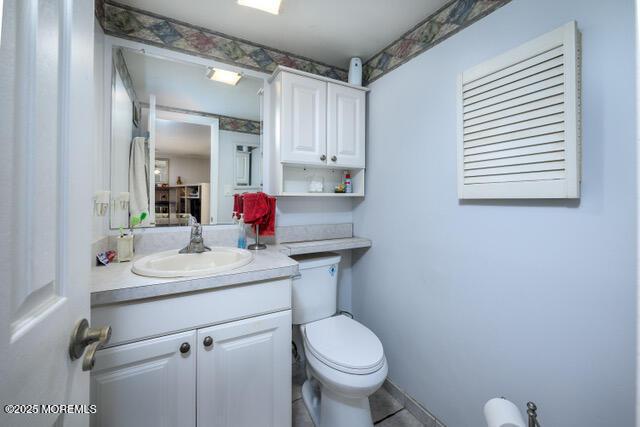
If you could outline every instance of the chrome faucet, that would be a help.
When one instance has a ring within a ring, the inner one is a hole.
[[[191,232],[189,244],[184,248],[179,251],[180,254],[184,254],[201,253],[212,250],[210,248],[204,245],[204,241],[202,235],[202,226],[197,221],[194,217],[190,217],[189,222],[191,226]]]

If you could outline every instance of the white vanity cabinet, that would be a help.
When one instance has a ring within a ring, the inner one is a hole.
[[[112,346],[98,351],[91,375],[91,403],[97,404],[97,413],[90,418],[92,427],[175,427],[278,427],[291,425],[291,280],[287,278],[239,285],[217,289],[94,307],[91,320],[113,325]]]
[[[103,427],[112,426],[177,426],[188,427],[196,425],[196,389],[195,384],[197,367],[195,354],[196,342],[196,331],[189,331],[115,347],[99,351],[96,356],[96,365],[91,375],[91,389],[92,403],[97,404],[98,412],[92,416],[91,425]],[[179,348],[185,348],[184,344],[188,345],[190,350],[182,354]]]
[[[270,82],[271,94],[270,113],[271,127],[270,184],[266,190],[274,195],[287,196],[364,196],[366,93],[368,89],[332,79],[284,67],[278,67]],[[334,193],[335,186],[341,183],[348,172],[352,176],[353,194]],[[323,181],[323,191],[311,190],[309,184],[310,180]]]
[[[198,330],[197,403],[197,426],[202,427],[273,426],[290,426],[290,418],[288,412],[277,409],[289,406],[291,401],[291,365],[282,362],[289,359],[291,336],[291,314],[287,311]]]

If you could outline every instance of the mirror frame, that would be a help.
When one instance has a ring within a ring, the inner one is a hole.
[[[264,107],[271,104],[271,91],[269,83],[270,74],[221,62],[195,55],[186,54],[172,50],[130,40],[119,38],[105,34],[103,56],[104,60],[103,81],[104,85],[103,90],[104,97],[103,102],[104,113],[103,122],[103,142],[108,143],[109,151],[107,182],[111,191],[112,174],[111,159],[111,125],[112,99],[112,80],[114,75],[113,64],[113,49],[119,47],[138,51],[144,54],[153,56],[163,59],[208,67],[216,67],[234,71],[263,81],[262,88],[256,96],[262,95],[262,103],[260,107],[261,117],[261,128],[260,143],[263,153],[263,159],[261,167],[263,188],[269,188],[270,172],[269,166],[273,157],[271,153],[271,110]],[[186,226],[165,226],[161,227],[144,227],[135,230],[182,231]],[[233,227],[233,225],[225,224],[210,224],[205,227]],[[108,230],[111,235],[118,230],[111,227],[111,218],[109,218]]]

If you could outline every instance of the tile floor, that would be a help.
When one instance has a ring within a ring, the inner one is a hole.
[[[420,422],[383,388],[381,388],[370,397],[370,403],[373,421],[376,426],[383,427],[423,427],[424,425]],[[313,427],[313,423],[301,397],[301,389],[305,376],[300,363],[293,363],[292,379],[293,385],[292,393],[293,397],[292,410],[293,427]]]

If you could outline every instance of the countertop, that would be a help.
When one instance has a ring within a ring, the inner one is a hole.
[[[298,273],[298,263],[288,256],[295,255],[371,247],[371,240],[357,237],[286,243],[271,245],[265,250],[254,252],[254,258],[252,262],[240,268],[204,277],[159,278],[139,276],[131,271],[132,262],[114,263],[104,266],[92,267],[90,285],[92,306],[103,305],[205,290],[209,290],[221,287],[293,276]],[[134,260],[145,255],[139,255]]]
[[[214,289],[220,287],[292,276],[298,273],[298,263],[272,246],[266,250],[254,252],[254,258],[252,262],[240,268],[204,277],[188,277],[168,278],[146,277],[135,274],[131,271],[132,262],[114,263],[104,266],[93,267],[91,273],[91,306],[101,305],[189,292]]]
[[[281,252],[282,252],[288,255],[297,255],[315,253],[337,251],[371,247],[373,243],[369,239],[357,237],[350,237],[348,238],[344,238],[320,240],[299,242],[283,243],[279,244]]]

